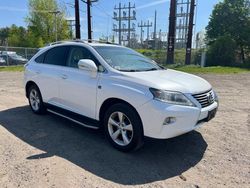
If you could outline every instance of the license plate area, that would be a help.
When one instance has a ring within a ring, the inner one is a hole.
[[[217,112],[217,108],[214,109],[208,112],[208,117],[207,115],[206,121],[208,121],[212,120],[215,116]]]

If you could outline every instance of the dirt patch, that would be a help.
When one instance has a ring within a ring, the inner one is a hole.
[[[116,151],[106,141],[102,133],[80,127],[75,124],[52,115],[37,116],[32,113],[25,98],[22,83],[22,73],[16,73],[0,72],[0,187],[76,187],[128,187],[132,186],[139,187],[250,187],[250,74],[222,75],[201,75],[213,85],[220,98],[220,107],[216,118],[197,131],[169,140],[157,140],[147,139],[143,148],[135,153],[127,154]]]

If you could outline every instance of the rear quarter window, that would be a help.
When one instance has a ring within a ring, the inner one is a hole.
[[[68,46],[59,46],[61,47],[56,47],[49,50],[46,54],[43,63],[44,61],[44,64],[56,65],[61,66],[66,66],[66,64],[69,48]]]
[[[35,62],[40,63],[44,63],[44,60],[46,52],[38,56],[35,60]]]

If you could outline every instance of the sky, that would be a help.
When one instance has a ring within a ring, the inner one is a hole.
[[[157,9],[157,31],[161,30],[164,33],[166,33],[168,29],[168,24],[169,10],[170,4],[169,0],[130,0],[132,4],[135,3],[137,14],[135,24],[137,25],[141,20],[145,21],[150,20],[152,23],[154,19],[154,13]],[[93,36],[96,40],[103,35],[112,35],[112,29],[114,21],[112,19],[114,6],[119,4],[120,1],[123,4],[128,4],[128,0],[100,0],[93,4],[92,13],[93,19],[92,23],[93,27]],[[0,0],[0,28],[8,26],[14,24],[18,26],[27,26],[27,23],[25,22],[25,18],[28,14],[28,0]],[[209,18],[212,12],[213,8],[220,0],[198,0],[195,31],[197,32],[203,30],[206,26],[208,24]],[[86,16],[86,5],[80,1],[81,27],[82,38],[87,38],[86,25],[87,27]],[[74,10],[71,6],[74,4],[74,0],[58,0],[58,2],[66,5],[67,9],[67,18],[74,18]],[[153,32],[153,26],[149,31]],[[139,35],[139,30],[137,32]]]

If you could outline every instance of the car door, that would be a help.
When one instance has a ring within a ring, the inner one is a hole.
[[[69,47],[65,46],[58,46],[60,47],[55,47],[42,54],[37,58],[35,60],[36,64],[33,69],[34,74],[36,74],[35,78],[34,78],[41,92],[44,102],[54,105],[58,106],[60,104],[59,97],[59,83],[62,78],[61,79],[60,68],[66,65],[66,60]]]
[[[61,75],[62,79],[61,79],[59,88],[60,102],[66,109],[84,116],[95,119],[96,95],[97,91],[98,75],[95,77],[91,77],[90,71],[84,70],[80,70],[78,67],[78,63],[80,59],[90,59],[97,63],[98,63],[96,59],[92,53],[86,48],[81,46],[72,46],[69,51],[69,53],[66,67],[61,69]]]

